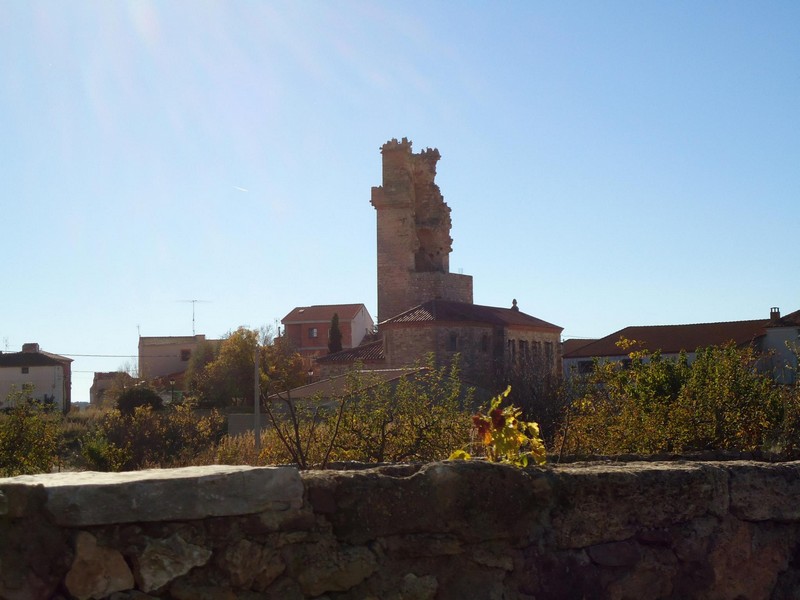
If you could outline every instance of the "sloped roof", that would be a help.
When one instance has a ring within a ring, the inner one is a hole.
[[[487,324],[494,326],[514,326],[556,330],[560,332],[563,328],[532,316],[513,308],[500,308],[460,302],[437,299],[423,303],[381,323],[381,327],[386,325],[437,322],[455,322]]]
[[[654,326],[630,326],[564,354],[563,359],[626,355],[628,351],[620,348],[616,343],[622,338],[641,342],[633,349],[659,350],[663,353],[671,354],[683,351],[692,352],[699,348],[726,344],[732,342],[738,345],[749,344],[765,334],[765,329],[771,322],[767,319],[744,321]]]
[[[778,323],[771,326],[800,326],[800,310],[798,310],[781,317]]]
[[[333,304],[331,305],[315,305],[303,307],[296,307],[281,320],[282,324],[293,323],[330,321],[334,314],[338,314],[340,320],[350,320],[354,319],[362,308],[366,310],[365,304]]]
[[[580,339],[574,338],[566,340],[562,343],[562,355],[566,355],[568,353],[573,352],[586,345],[597,341],[597,338],[589,339]]]
[[[61,366],[73,362],[73,359],[52,353],[39,351],[40,352],[24,352],[8,353],[0,352],[0,367],[26,367],[49,366]]]
[[[293,389],[288,392],[291,398],[297,400],[311,398],[315,396],[326,398],[343,396],[350,391],[348,388],[350,379],[347,374],[341,374]],[[397,380],[403,377],[407,377],[427,368],[419,367],[417,368],[409,368],[362,370],[357,372],[362,375],[369,388],[376,383],[386,383]],[[285,397],[285,393],[270,394],[270,398]]]
[[[372,363],[385,360],[382,339],[372,342],[338,352],[315,358],[317,363],[330,364],[342,363],[351,364],[355,362]]]

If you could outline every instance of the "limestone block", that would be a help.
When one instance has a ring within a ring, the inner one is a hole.
[[[327,516],[338,538],[352,544],[362,544],[378,538],[422,532],[433,534],[451,534],[464,541],[478,541],[492,538],[525,540],[537,534],[546,524],[551,503],[551,475],[547,471],[534,469],[527,470],[481,461],[453,461],[427,464],[411,476],[394,476],[371,469],[345,474],[319,473],[304,480],[310,491],[317,486],[328,487],[335,500],[337,511]]]
[[[280,575],[284,572],[286,566],[280,555],[272,550],[265,548],[246,539],[242,539],[225,549],[219,560],[220,567],[229,574],[231,586],[242,589],[255,589],[263,591]]]
[[[130,569],[119,551],[109,548],[98,546],[96,538],[90,533],[80,530],[75,537],[75,556],[71,567],[65,578],[65,584],[71,595],[80,600],[103,598],[113,593],[134,588],[134,579]]]
[[[419,577],[412,573],[408,573],[403,578],[400,597],[404,600],[434,600],[438,588],[437,578],[431,575]]]
[[[366,547],[351,547],[333,548],[323,545],[308,545],[303,548],[302,554],[296,554],[290,566],[291,570],[290,574],[297,580],[303,593],[314,598],[328,591],[347,591],[371,575],[377,568],[377,557]]]
[[[751,521],[773,520],[785,522],[800,522],[800,462],[772,464],[744,462],[734,463],[723,463],[730,475],[730,512],[741,519]]]
[[[621,541],[634,537],[638,531],[663,527],[709,514],[718,515],[727,513],[728,500],[727,471],[712,464],[671,462],[667,463],[636,463],[559,466],[556,493],[558,499],[552,514],[553,530],[558,548],[579,548],[612,541]]]
[[[56,524],[74,527],[119,523],[199,519],[211,516],[224,516],[257,513],[270,510],[278,511],[297,510],[302,506],[303,485],[297,470],[291,467],[258,467],[218,465],[172,469],[156,469],[118,473],[77,472],[20,476],[0,480],[0,491],[7,492],[9,501],[22,495],[9,492],[20,486],[33,487],[43,486],[46,496],[45,507]],[[16,511],[12,505],[8,512]]]
[[[211,556],[212,552],[203,547],[187,543],[179,534],[174,534],[166,539],[149,540],[141,553],[134,557],[134,575],[139,589],[148,592],[157,590],[175,579],[189,572],[192,568],[206,564]]]

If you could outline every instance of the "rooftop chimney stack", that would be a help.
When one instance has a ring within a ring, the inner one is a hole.
[[[779,322],[781,317],[779,307],[772,307],[770,310],[770,323],[775,324]]]
[[[22,353],[37,353],[41,350],[38,343],[24,343],[22,347]]]

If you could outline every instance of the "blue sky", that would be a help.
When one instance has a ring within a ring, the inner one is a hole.
[[[193,298],[197,332],[214,338],[240,326],[273,325],[297,305],[362,302],[376,315],[375,217],[369,188],[382,184],[380,146],[391,138],[409,137],[416,151],[435,146],[441,153],[437,181],[453,213],[451,270],[474,276],[475,303],[509,307],[514,297],[523,311],[564,327],[564,337],[600,337],[625,326],[766,318],[772,305],[786,313],[800,308],[797,243],[800,220],[800,2],[622,2],[349,2],[181,2],[33,2],[0,2],[0,242],[6,258],[0,265],[0,349],[14,351],[33,340],[50,352],[74,355],[73,400],[87,400],[93,371],[115,370],[137,353],[137,335],[191,335]]]

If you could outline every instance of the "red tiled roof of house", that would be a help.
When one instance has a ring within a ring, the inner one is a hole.
[[[597,341],[597,338],[587,339],[580,339],[574,338],[566,340],[562,343],[562,355],[566,355],[568,353],[573,352],[586,345]]]
[[[303,307],[296,307],[281,320],[283,324],[290,323],[309,322],[330,321],[334,314],[338,314],[340,319],[350,320],[355,318],[361,309],[366,307],[364,304],[334,304],[332,305],[315,305]]]
[[[466,322],[486,324],[501,326],[519,326],[562,331],[562,328],[512,308],[493,307],[460,302],[436,299],[421,304],[383,322],[380,326],[399,324],[429,322]]]
[[[633,326],[622,329],[596,341],[582,346],[562,356],[566,359],[626,355],[630,350],[621,349],[616,343],[622,338],[639,342],[633,349],[655,351],[659,350],[663,353],[671,354],[683,351],[692,352],[699,348],[726,344],[732,342],[738,345],[750,344],[763,335],[766,327],[770,325],[770,320],[762,320],[655,326]]]
[[[335,363],[345,363],[349,364],[354,362],[371,363],[385,360],[382,340],[378,340],[367,344],[319,357],[314,360],[318,363],[330,364]]]
[[[351,379],[346,374],[341,374],[290,390],[288,396],[296,400],[313,398],[316,396],[324,398],[340,397],[357,390],[349,390]],[[427,369],[424,367],[411,367],[409,368],[365,370],[358,371],[362,377],[362,381],[365,385],[364,389],[380,383],[388,383],[404,377],[409,377]],[[269,395],[272,399],[286,397],[287,392]]]

